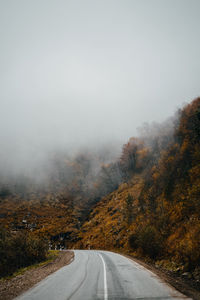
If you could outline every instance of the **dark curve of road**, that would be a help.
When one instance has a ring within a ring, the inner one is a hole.
[[[185,296],[166,284],[153,273],[137,263],[121,255],[112,252],[91,250],[74,250],[75,256],[74,260],[71,264],[64,267],[49,276],[34,287],[15,299],[18,300],[107,300],[116,299],[126,300],[130,299],[147,300],[155,300],[190,299]]]

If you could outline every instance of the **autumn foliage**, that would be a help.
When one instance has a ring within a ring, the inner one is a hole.
[[[167,137],[163,133],[154,138],[151,142],[133,138],[123,147],[120,163],[123,181],[119,188],[99,202],[91,214],[88,222],[83,225],[83,230],[81,234],[82,245],[100,248],[119,249],[155,259],[164,259],[176,262],[184,270],[193,271],[200,263],[200,149],[200,97],[178,112],[178,120],[174,125],[173,135]],[[133,200],[130,205],[130,195]]]
[[[170,261],[183,271],[196,272],[197,267],[200,263],[200,125],[200,97],[177,112],[176,117],[163,124],[153,124],[152,128],[146,124],[142,131],[141,137],[132,138],[123,146],[121,156],[115,161],[106,161],[101,154],[83,153],[70,158],[64,155],[53,160],[54,166],[49,176],[49,180],[46,185],[35,190],[30,188],[31,184],[23,185],[3,186],[0,190],[1,219],[5,229],[13,231],[30,232],[36,237],[46,237],[49,241],[53,248],[57,246],[83,248],[108,249],[131,253],[138,256],[159,261]],[[4,237],[4,241],[9,244],[9,238]],[[35,248],[28,247],[36,254]],[[23,218],[27,223],[22,225]],[[28,245],[28,239],[24,244]],[[34,245],[38,245],[35,240]]]

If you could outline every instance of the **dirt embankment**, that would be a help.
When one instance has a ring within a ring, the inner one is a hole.
[[[30,288],[34,285],[39,282],[52,273],[56,271],[62,267],[72,262],[74,258],[74,254],[73,251],[61,251],[56,259],[52,262],[48,263],[45,265],[38,267],[34,269],[27,270],[24,274],[20,275],[17,276],[13,278],[0,281],[0,299],[3,300],[9,300],[13,299]]]

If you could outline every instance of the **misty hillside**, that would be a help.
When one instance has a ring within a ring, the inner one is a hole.
[[[200,97],[179,111],[179,121],[175,122],[173,136],[165,135],[167,128],[162,128],[159,135],[155,136],[150,142],[149,135],[147,140],[130,139],[129,143],[124,146],[120,161],[123,172],[125,176],[123,181],[116,190],[102,199],[92,211],[87,221],[83,225],[79,234],[80,240],[75,247],[86,247],[115,250],[133,254],[142,257],[148,257],[157,261],[164,266],[180,272],[190,271],[193,277],[199,280],[200,246],[199,240],[200,234]]]
[[[33,297],[43,298],[43,291],[47,298],[98,298],[143,299],[188,297],[200,300],[200,79],[200,0],[84,0],[34,0],[0,1],[0,299],[10,300],[56,270],[70,264],[63,273],[52,281],[47,279],[47,289],[41,281],[41,294],[30,290]],[[160,281],[166,278],[183,296]],[[157,281],[143,266],[159,275]],[[131,268],[128,257],[135,261]]]
[[[1,225],[12,234],[18,232],[28,232],[33,236],[38,236],[48,239],[50,247],[66,247],[111,249],[157,260],[165,264],[169,260],[173,261],[174,266],[183,272],[187,270],[198,273],[196,268],[200,261],[199,249],[200,221],[200,97],[183,108],[172,118],[161,124],[144,125],[140,130],[140,137],[132,138],[124,145],[120,156],[112,155],[112,149],[105,148],[100,151],[84,151],[72,157],[67,154],[58,154],[53,157],[46,178],[39,183],[30,178],[24,177],[2,177],[0,184],[0,191]]]
[[[120,174],[114,171],[117,169],[117,164],[111,162],[115,155],[115,150],[106,148],[91,151],[85,150],[74,155],[62,153],[55,153],[42,169],[37,169],[38,176],[28,176],[25,174],[9,175],[1,173],[0,182],[0,200],[2,224],[8,226],[14,230],[20,228],[26,228],[26,226],[34,227],[37,233],[46,232],[47,236],[53,234],[67,231],[67,226],[74,228],[87,217],[88,212],[94,204],[104,195],[118,187],[121,180]]]

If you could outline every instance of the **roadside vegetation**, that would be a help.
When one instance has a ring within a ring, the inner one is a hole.
[[[32,235],[32,234],[24,232],[9,233],[8,231],[1,229],[0,234],[0,276],[6,276],[11,275],[18,270],[25,267],[44,261],[48,258],[48,246],[47,240],[42,239]]]
[[[37,269],[37,268],[46,266],[54,261],[58,256],[60,252],[59,250],[49,250],[47,254],[46,259],[41,261],[42,262],[37,262],[26,267],[22,267],[22,268],[16,270],[12,275],[4,277],[2,277],[3,281],[5,279],[10,279],[15,277],[19,275],[23,275],[26,271],[33,269]]]

